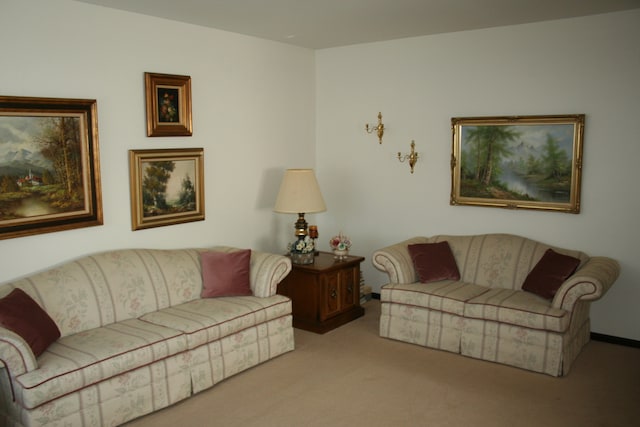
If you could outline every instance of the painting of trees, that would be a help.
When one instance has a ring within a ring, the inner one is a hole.
[[[72,99],[0,96],[0,239],[99,225],[103,224],[98,144],[97,117],[97,102],[93,99]]]
[[[185,148],[181,149],[136,150],[129,151],[132,203],[132,229],[135,230],[194,221],[204,220],[204,197],[203,148]]]
[[[473,204],[483,204],[483,200],[487,200],[487,204],[514,207],[522,206],[535,208],[569,204],[569,211],[574,212],[579,209],[577,199],[580,181],[582,139],[584,115],[570,116],[537,116],[521,117],[452,119],[454,135],[454,146],[452,160],[452,204],[458,204],[463,198],[473,199]]]
[[[153,161],[144,163],[144,174],[142,184],[142,196],[144,216],[152,216],[191,211],[195,209],[196,201],[196,189],[189,175],[195,174],[195,165],[193,161],[173,161]],[[179,190],[170,188],[177,188],[179,182]]]

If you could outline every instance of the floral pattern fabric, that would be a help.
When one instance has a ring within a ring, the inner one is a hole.
[[[90,426],[117,425],[174,403],[227,377],[294,349],[290,299],[276,295],[277,285],[291,270],[291,261],[285,256],[252,251],[250,266],[250,281],[254,296],[210,299],[200,299],[202,284],[200,252],[207,250],[236,251],[231,246],[206,249],[157,250],[127,249],[87,256],[21,279],[0,287],[0,297],[19,286],[46,310],[61,330],[62,337],[36,359],[24,341],[10,331],[0,328],[0,395],[0,423],[18,426]]]
[[[390,283],[381,288],[380,336],[459,353],[484,360],[489,360],[555,376],[567,375],[571,365],[589,339],[589,302],[602,297],[617,278],[620,268],[616,260],[604,257],[590,257],[582,252],[553,247],[523,237],[507,234],[488,234],[472,236],[451,236],[415,237],[376,251],[372,257],[374,266],[387,274]],[[574,275],[564,282],[552,300],[546,300],[521,289],[526,277],[549,248],[580,260],[580,265]],[[445,280],[426,284],[419,283],[408,249],[409,244],[443,242],[449,243],[461,275],[460,281]]]

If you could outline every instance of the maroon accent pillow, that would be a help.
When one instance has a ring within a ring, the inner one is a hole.
[[[203,288],[201,294],[202,298],[228,296],[240,296],[253,295],[250,285],[250,264],[251,250],[247,249],[228,253],[214,251],[204,252],[201,255],[203,282]]]
[[[55,342],[60,336],[60,332],[56,324],[46,312],[41,308],[39,304],[20,288],[16,288],[6,296],[0,299],[0,323],[4,328],[8,329],[21,336],[31,348],[36,358],[45,351],[51,343]]]
[[[412,244],[407,246],[420,282],[425,283],[433,282],[447,279],[452,280],[460,280],[460,274],[453,254],[447,241],[435,243]]]
[[[558,289],[567,278],[572,275],[580,264],[580,260],[574,257],[558,253],[549,248],[540,260],[528,275],[521,289],[536,294],[546,299],[552,299],[555,295]]]

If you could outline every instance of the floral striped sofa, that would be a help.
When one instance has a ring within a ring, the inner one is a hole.
[[[236,248],[217,247],[206,249],[151,250],[147,249],[124,249],[86,256],[0,286],[0,298],[19,287],[42,307],[59,328],[60,336],[37,359],[27,343],[10,330],[0,327],[0,421],[2,426],[114,426],[175,403],[210,387],[235,374],[292,350],[294,346],[290,299],[276,294],[277,285],[291,270],[291,262],[287,257],[256,251],[250,252],[249,275],[252,295],[209,298],[200,298],[203,286],[201,253],[211,251],[227,253],[236,252]]]
[[[372,261],[375,267],[387,273],[390,282],[381,288],[380,336],[385,337],[556,376],[567,375],[571,365],[590,338],[590,303],[602,297],[619,275],[619,264],[614,260],[604,257],[590,257],[582,252],[557,248],[523,237],[506,234],[486,234],[470,236],[450,236],[416,237],[373,252]],[[524,283],[549,249],[578,259],[578,267],[560,286],[553,297],[545,298],[522,289]],[[419,280],[409,246],[447,241],[459,273],[459,280],[446,279],[423,283]]]

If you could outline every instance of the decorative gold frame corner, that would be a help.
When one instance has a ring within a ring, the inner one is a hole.
[[[192,113],[191,80],[189,76],[174,75],[145,72],[146,117],[147,121],[147,136],[152,137],[175,136],[192,136]]]
[[[451,118],[452,140],[450,204],[493,207],[542,210],[578,214],[581,207],[581,195],[582,155],[585,114],[567,115],[513,116]],[[494,176],[496,168],[504,176],[507,169],[507,183]],[[490,135],[501,135],[499,145]],[[556,162],[563,163],[556,167]]]

